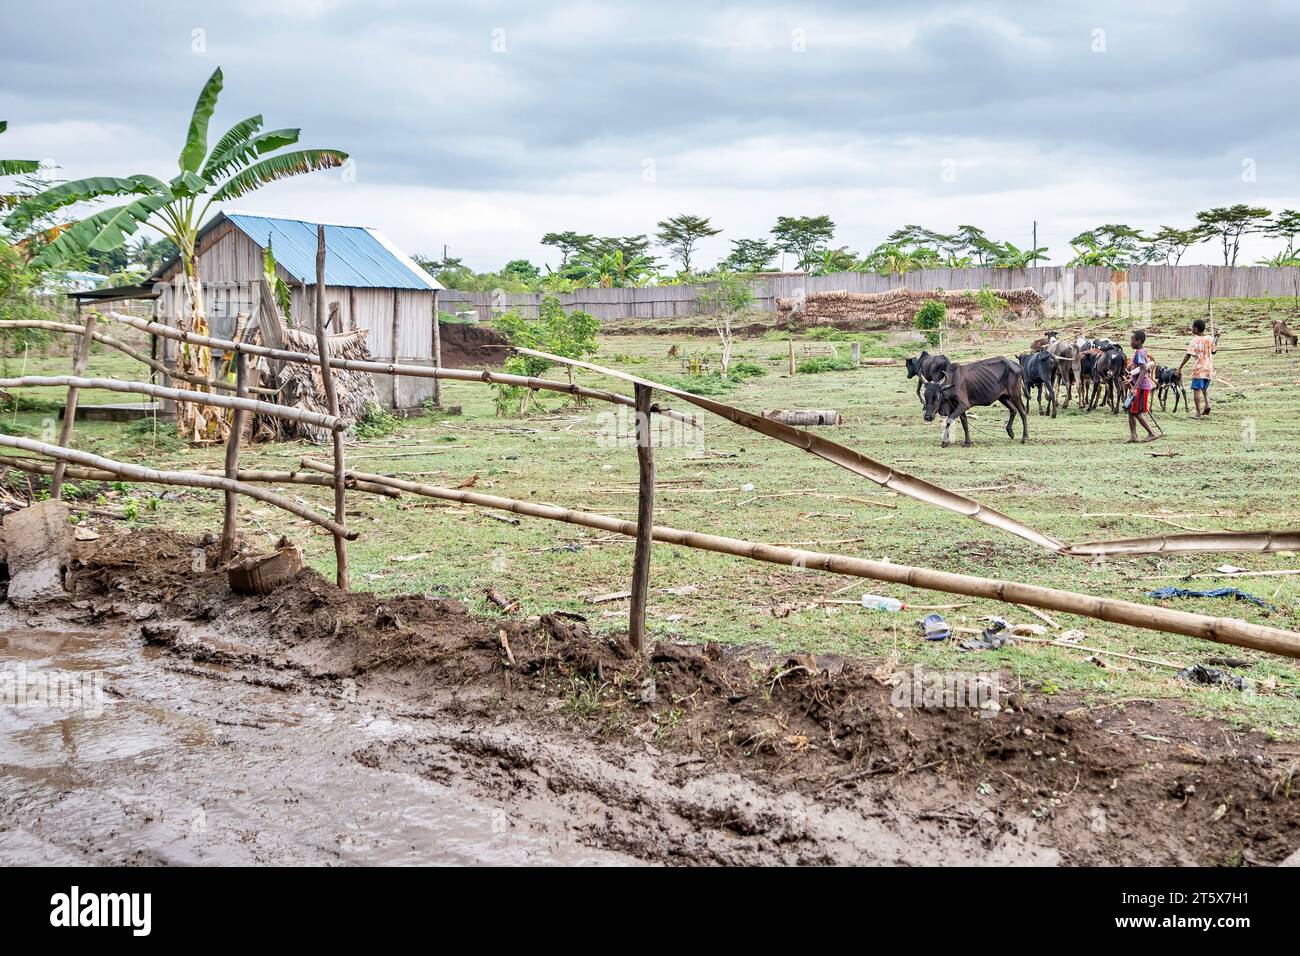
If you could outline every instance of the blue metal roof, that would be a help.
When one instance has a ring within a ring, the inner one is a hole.
[[[425,290],[442,288],[439,284],[377,231],[366,227],[325,224],[326,253],[325,283],[332,286],[388,288]],[[203,231],[213,228],[222,218],[231,222],[262,248],[270,241],[276,262],[294,277],[307,284],[314,284],[318,223],[233,212],[219,214]]]

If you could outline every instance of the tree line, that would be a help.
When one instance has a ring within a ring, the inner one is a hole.
[[[547,232],[540,242],[559,251],[560,265],[542,268],[524,259],[511,260],[498,272],[475,273],[457,258],[415,258],[449,288],[483,291],[500,288],[510,291],[566,291],[586,287],[619,287],[692,282],[726,273],[755,274],[774,270],[783,254],[790,257],[796,270],[816,275],[855,271],[897,276],[921,269],[990,267],[1023,268],[1048,259],[1048,247],[1022,248],[1008,241],[994,239],[976,225],[961,225],[949,233],[910,224],[897,229],[865,255],[834,244],[836,225],[830,215],[779,216],[766,237],[732,239],[729,254],[709,268],[697,269],[698,244],[723,232],[706,216],[683,214],[659,221],[654,235],[600,236],[573,231]],[[1300,266],[1300,211],[1285,209],[1275,214],[1265,207],[1238,204],[1198,211],[1191,226],[1165,226],[1147,233],[1122,223],[1103,224],[1072,237],[1067,267],[1100,266],[1117,269],[1143,264],[1179,264],[1190,248],[1209,242],[1219,244],[1224,265],[1237,265],[1243,237],[1260,233],[1283,243],[1277,254],[1254,263],[1269,266]],[[667,264],[656,253],[666,254]]]

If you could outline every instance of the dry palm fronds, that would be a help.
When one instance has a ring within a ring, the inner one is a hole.
[[[921,304],[928,300],[940,299],[947,307],[949,324],[963,324],[982,315],[982,307],[975,290],[921,290],[900,288],[878,293],[856,293],[845,291],[812,292],[803,298],[778,298],[777,311],[786,316],[796,315],[806,324],[861,321],[886,324],[910,325]],[[1007,310],[1019,316],[1038,316],[1042,314],[1044,301],[1041,295],[1031,288],[993,291]]]
[[[327,403],[319,366],[286,362],[279,374],[278,385],[283,386],[283,399],[285,403],[299,408],[326,413]],[[372,376],[367,373],[335,368],[333,372],[339,407],[340,416],[355,421],[363,416],[368,405],[377,403],[378,396]],[[327,348],[331,357],[362,361],[371,359],[366,344],[368,329],[358,329],[326,336]],[[281,326],[280,333],[288,349],[305,352],[316,350],[315,334]],[[317,444],[323,444],[331,440],[330,431],[308,425],[288,422],[293,432],[281,437],[300,437]]]

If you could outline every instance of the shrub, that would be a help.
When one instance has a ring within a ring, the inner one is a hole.
[[[926,300],[918,310],[915,317],[915,327],[922,331],[930,345],[938,345],[940,340],[940,331],[943,327],[946,316],[946,306],[941,299]]]
[[[805,360],[796,366],[796,372],[804,374],[815,374],[824,372],[852,370],[856,367],[850,358],[828,357],[816,357]]]
[[[358,440],[366,441],[387,436],[397,430],[401,425],[401,419],[375,403],[368,403],[363,413],[357,421],[355,427],[355,433]]]
[[[733,381],[742,381],[753,378],[761,377],[766,374],[766,370],[753,362],[745,361],[740,361],[732,364],[728,371],[728,377]]]

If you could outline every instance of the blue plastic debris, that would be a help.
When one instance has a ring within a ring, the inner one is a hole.
[[[1147,596],[1159,599],[1164,599],[1176,597],[1209,597],[1214,598],[1231,597],[1237,600],[1243,600],[1269,610],[1276,610],[1275,606],[1258,597],[1242,591],[1234,587],[1224,587],[1201,591],[1173,586],[1169,586],[1148,592]]]

